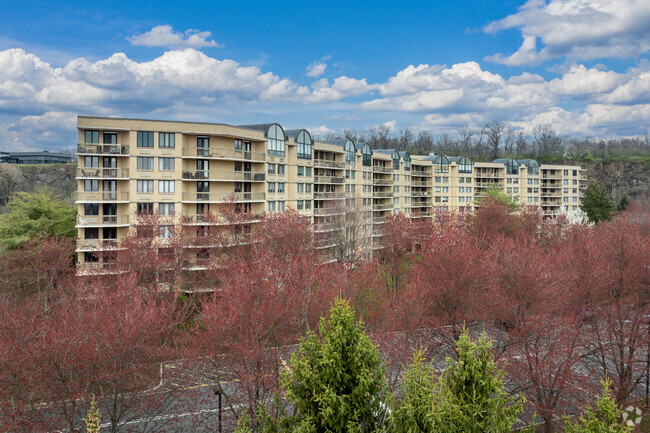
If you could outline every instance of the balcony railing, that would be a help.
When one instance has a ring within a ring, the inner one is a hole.
[[[392,191],[390,192],[373,192],[372,197],[375,198],[391,198],[393,197],[393,193]]]
[[[318,216],[340,215],[341,215],[345,214],[345,210],[342,208],[330,207],[326,207],[324,208],[314,208],[313,211],[313,215]]]
[[[231,201],[238,202],[265,201],[265,192],[255,192],[233,193],[226,194],[214,192],[183,192],[182,197],[182,201],[202,201],[223,202],[227,202]]]
[[[391,167],[385,167],[377,166],[373,166],[372,168],[374,173],[389,173],[389,174],[393,173],[393,168]]]
[[[117,249],[119,245],[117,239],[77,239],[77,249],[82,250],[110,250]]]
[[[431,194],[430,192],[422,191],[412,191],[411,193],[412,197],[427,197],[431,196]]]
[[[114,179],[123,178],[128,179],[129,175],[129,168],[102,168],[104,169],[96,168],[77,168],[76,176],[79,178],[93,178]]]
[[[329,176],[320,175],[316,175],[318,176],[314,176],[314,183],[325,183],[340,184],[344,183],[345,178],[341,177]]]
[[[82,143],[78,143],[77,150],[77,154],[94,154],[111,155],[118,156],[122,155],[127,156],[129,155],[129,146],[121,144],[102,144]]]
[[[504,175],[500,173],[484,173],[476,171],[474,178],[504,178]]]
[[[345,163],[333,161],[332,160],[320,159],[314,159],[314,166],[319,167],[340,168],[345,168]]]
[[[345,199],[345,197],[343,194],[334,192],[315,192],[313,196],[314,200],[335,199]]]
[[[413,181],[412,179],[411,184],[411,186],[418,187],[422,187],[431,186],[431,184],[430,182],[422,181]]]
[[[372,206],[374,211],[389,210],[394,208],[394,205],[391,203],[387,204],[373,204],[373,206]]]
[[[217,159],[238,160],[253,161],[264,162],[266,155],[262,152],[240,151],[232,149],[222,149],[216,148],[212,149],[208,148],[190,147],[184,147],[182,150],[182,155],[186,157],[213,158]]]
[[[77,192],[77,201],[103,202],[122,201],[129,201],[129,192],[125,191],[99,192],[87,192]]]
[[[229,221],[221,218],[213,214],[205,214],[183,215],[181,218],[181,224],[190,225],[197,224],[204,225],[228,225],[249,223],[258,221],[262,218],[263,214],[259,213],[242,213],[237,215],[240,217],[235,221]]]
[[[265,181],[265,173],[261,172],[228,171],[213,172],[212,175],[209,170],[198,170],[196,171],[183,171],[182,176],[183,180],[206,180],[237,181],[244,181],[261,182]]]
[[[129,225],[129,215],[107,215],[87,216],[77,215],[77,225],[82,226],[107,225]]]
[[[387,179],[373,179],[372,183],[375,185],[392,185],[393,183],[393,179],[391,178]]]

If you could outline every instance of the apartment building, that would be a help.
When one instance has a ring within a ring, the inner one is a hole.
[[[154,235],[163,239],[174,236],[172,227],[178,224],[204,226],[206,214],[218,211],[219,206],[231,206],[235,212],[250,216],[251,224],[264,212],[280,212],[292,207],[313,222],[317,247],[336,258],[341,252],[337,235],[345,225],[358,224],[369,241],[363,245],[380,248],[381,228],[386,216],[400,212],[414,218],[431,218],[435,211],[455,210],[463,213],[473,210],[477,199],[486,188],[496,186],[525,204],[540,205],[545,215],[552,215],[561,209],[576,210],[585,184],[584,171],[578,166],[540,165],[534,160],[499,159],[492,162],[473,162],[465,156],[415,155],[391,149],[371,149],[369,145],[348,140],[315,141],[305,129],[285,130],[280,124],[232,125],[208,123],[147,120],[78,116],[77,218],[79,265],[80,272],[110,268],[115,249],[140,214],[156,214],[170,223]]]

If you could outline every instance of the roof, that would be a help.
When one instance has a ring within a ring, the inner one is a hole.
[[[508,162],[515,160],[512,158],[501,158],[491,161],[494,163],[501,163],[505,164],[510,163]]]
[[[296,140],[299,133],[303,131],[307,133],[309,137],[312,141],[313,143],[313,139],[310,134],[309,131],[303,128],[304,129],[296,129],[286,130],[284,131],[287,138],[290,137],[294,139],[294,141]]]
[[[7,156],[16,158],[35,157],[53,157],[66,158],[70,159],[73,158],[73,155],[69,154],[60,153],[44,151],[38,151],[34,152],[7,152],[2,154],[3,157],[7,157]]]
[[[345,148],[346,143],[352,140],[344,139],[336,139],[334,140],[322,140],[320,141],[321,143],[330,144],[342,147],[343,148]]]
[[[471,163],[471,159],[467,157],[463,156],[448,156],[447,159],[451,162],[456,162],[457,164],[461,162],[459,161],[464,158],[466,158],[470,160]]]

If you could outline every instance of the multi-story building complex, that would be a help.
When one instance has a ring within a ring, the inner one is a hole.
[[[331,235],[347,224],[359,225],[370,241],[366,246],[380,246],[381,227],[386,216],[400,212],[413,218],[431,218],[435,210],[456,210],[464,212],[474,209],[477,197],[488,187],[496,186],[525,204],[539,205],[547,216],[562,209],[573,210],[578,208],[585,180],[580,166],[540,165],[534,160],[499,159],[492,162],[473,162],[465,156],[450,157],[432,154],[424,156],[388,149],[371,150],[369,145],[348,140],[314,141],[307,130],[285,130],[277,124],[235,126],[222,124],[92,117],[80,116],[78,120],[78,244],[80,270],[108,267],[116,247],[140,214],[156,214],[173,224],[202,225],[207,212],[215,212],[220,205],[233,205],[234,211],[249,215],[252,223],[260,214],[293,208],[313,222],[317,247],[337,255],[337,236]],[[161,229],[156,235],[162,238],[173,236],[173,231]]]

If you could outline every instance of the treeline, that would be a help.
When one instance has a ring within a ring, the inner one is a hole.
[[[349,129],[320,135],[318,138],[325,140],[346,138],[357,142],[368,143],[373,149],[392,148],[417,154],[425,154],[431,152],[448,155],[464,155],[476,160],[491,160],[502,157],[533,158],[544,160],[566,159],[582,161],[603,160],[633,160],[647,162],[650,157],[650,144],[647,135],[642,137],[600,139],[595,137],[584,137],[578,138],[559,135],[555,132],[551,124],[538,125],[528,132],[518,129],[509,128],[506,124],[500,121],[494,121],[479,127],[458,127],[456,134],[447,134],[437,135],[428,130],[414,131],[409,128],[395,132],[389,126],[381,126],[365,130],[353,130]]]
[[[120,248],[113,248],[112,266],[99,268],[99,277],[76,277],[68,257],[74,249],[73,242],[50,237],[37,238],[0,257],[3,284],[0,300],[0,432],[83,431],[82,420],[94,395],[109,431],[141,431],[145,421],[149,431],[182,430],[168,413],[192,413],[191,431],[216,428],[215,410],[216,400],[212,387],[224,398],[226,431],[242,418],[241,430],[283,431],[282,414],[303,423],[304,431],[322,431],[315,425],[347,425],[350,431],[381,431],[395,420],[374,409],[388,407],[407,424],[434,419],[450,427],[447,431],[485,431],[443,422],[445,412],[417,412],[403,400],[413,388],[423,390],[410,401],[421,409],[443,407],[451,411],[462,402],[465,372],[458,364],[483,358],[503,386],[491,379],[492,390],[506,392],[507,407],[523,405],[522,421],[540,421],[549,432],[560,415],[580,413],[602,390],[599,378],[611,380],[612,398],[618,405],[637,398],[645,376],[650,306],[650,212],[634,203],[612,220],[590,226],[561,218],[546,220],[533,208],[515,212],[497,197],[488,198],[474,214],[464,219],[452,213],[441,213],[430,223],[396,214],[383,223],[381,249],[372,260],[323,264],[309,224],[294,211],[263,216],[256,222],[241,220],[202,225],[162,240],[156,215],[136,223]],[[404,367],[413,363],[416,352],[421,379],[428,383],[443,368],[449,383],[439,385],[449,398],[434,407],[428,399],[441,396],[415,385]],[[338,298],[345,299],[363,324],[350,329],[332,323],[351,312],[328,313]],[[378,369],[358,380],[357,369],[338,369],[336,362],[369,362]],[[347,406],[353,389],[357,400],[373,405],[371,409]],[[385,393],[373,401],[368,386],[376,383]],[[507,432],[512,426],[510,416],[491,431]],[[375,358],[357,330],[361,329],[378,352]],[[330,373],[337,387],[323,385],[317,379]],[[481,333],[491,340],[491,346],[475,341]],[[186,291],[160,291],[160,283]],[[161,364],[164,378],[173,372],[175,379],[159,381]],[[364,412],[363,422],[345,416]]]

